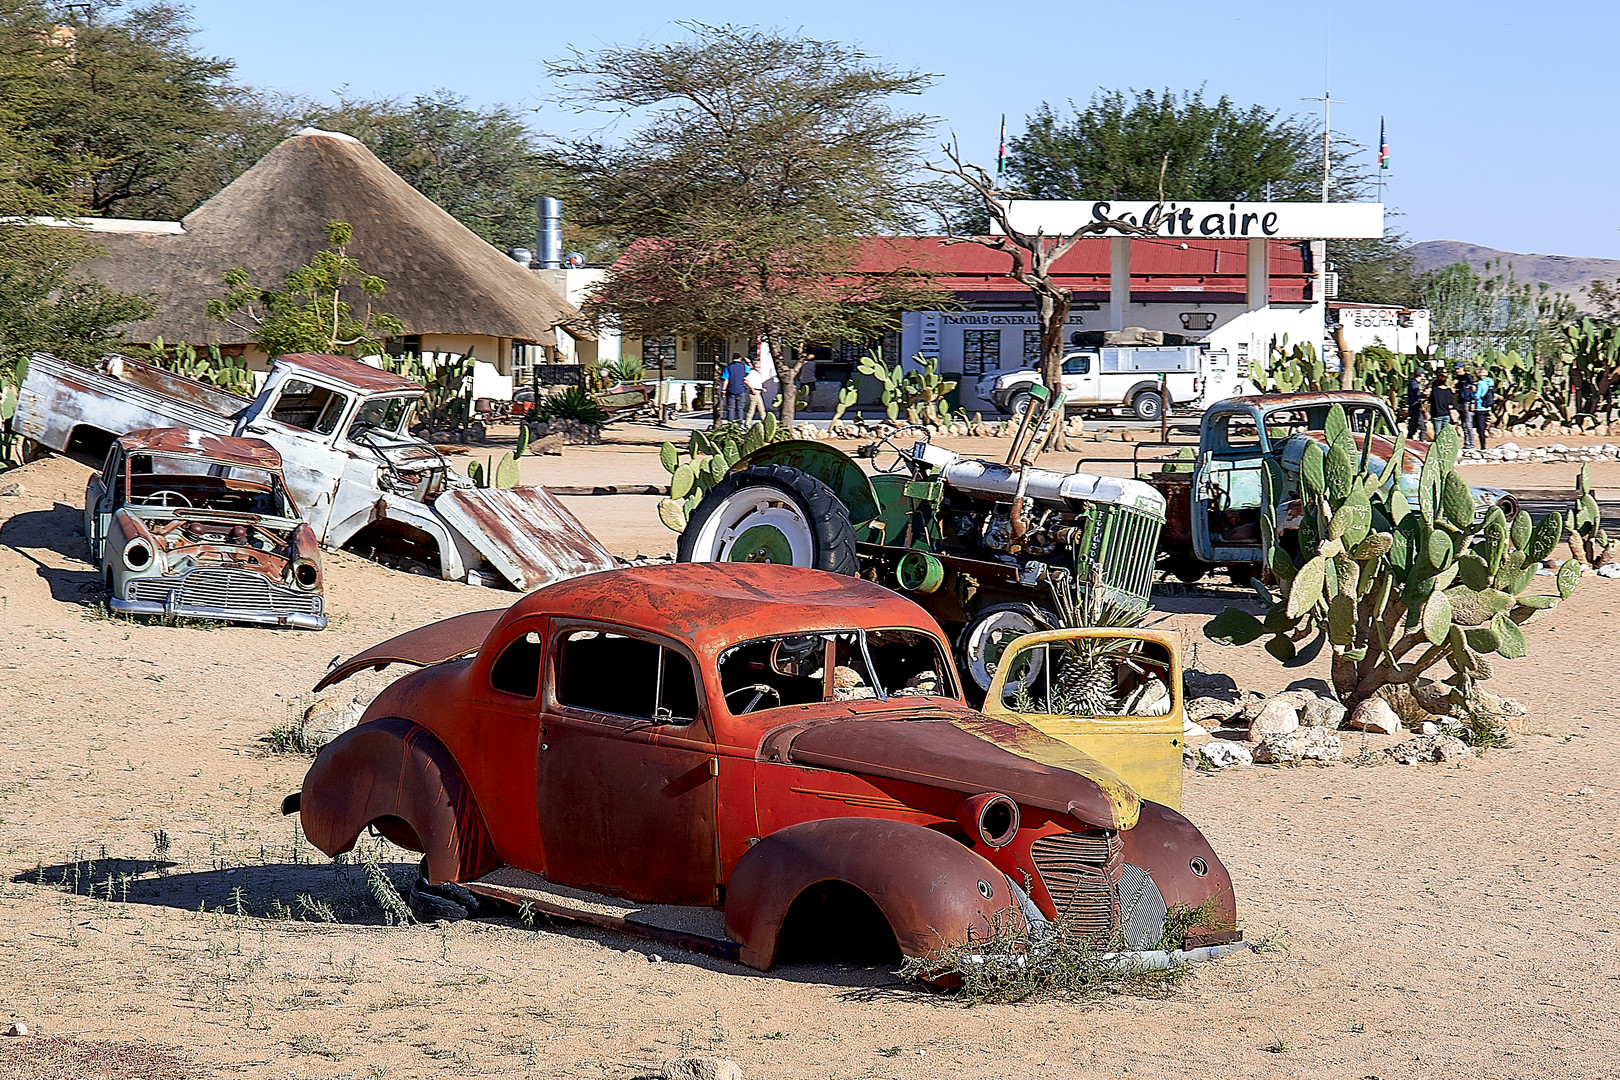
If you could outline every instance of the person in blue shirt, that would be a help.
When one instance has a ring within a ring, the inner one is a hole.
[[[1487,373],[1482,372],[1475,381],[1475,397],[1473,420],[1477,434],[1479,449],[1484,450],[1486,446],[1486,434],[1495,404],[1495,390],[1493,378]]]
[[[730,361],[724,369],[722,375],[724,394],[724,406],[721,420],[730,421],[741,421],[747,400],[748,388],[745,383],[749,368],[740,353],[733,353]]]

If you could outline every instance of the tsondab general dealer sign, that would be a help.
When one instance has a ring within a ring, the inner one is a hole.
[[[1048,236],[1070,233],[1094,221],[1121,221],[1134,225],[1153,220],[1159,221],[1158,235],[1171,238],[1252,239],[1370,239],[1383,237],[1383,205],[1378,203],[1307,203],[1059,201],[1023,200],[1009,203],[1009,216],[1012,226],[1021,232],[1043,231]],[[1112,230],[1103,235],[1121,235]]]

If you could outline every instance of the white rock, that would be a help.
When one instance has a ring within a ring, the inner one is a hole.
[[[1253,756],[1247,748],[1238,744],[1222,740],[1214,740],[1197,750],[1201,764],[1217,769],[1235,765],[1253,765]]]
[[[1266,735],[1288,733],[1300,728],[1297,709],[1289,702],[1274,698],[1265,703],[1252,720],[1249,727],[1249,741],[1258,741]]]
[[[1342,759],[1342,743],[1340,737],[1320,727],[1310,727],[1288,732],[1265,735],[1254,750],[1253,760],[1258,764],[1288,763],[1308,760],[1335,762]]]
[[[1335,701],[1322,698],[1313,698],[1300,713],[1301,726],[1322,728],[1333,730],[1337,729],[1343,721],[1347,713],[1346,707]]]
[[[1346,721],[1348,727],[1357,730],[1369,731],[1386,734],[1398,734],[1403,730],[1401,722],[1388,703],[1379,698],[1369,698],[1358,705]]]
[[[18,1021],[11,1024],[6,1030],[4,1035],[18,1037],[27,1036],[29,1033],[29,1029],[25,1022]]]
[[[1184,707],[1184,714],[1186,719],[1196,724],[1211,719],[1226,720],[1240,711],[1238,703],[1226,701],[1215,697],[1199,697],[1188,701]]]
[[[1439,725],[1431,721],[1425,721],[1419,725],[1418,731],[1420,735],[1429,736],[1435,735],[1440,733],[1440,729]]]
[[[1620,562],[1611,562],[1605,564],[1597,569],[1597,575],[1607,578],[1620,578]]]
[[[661,1080],[741,1080],[742,1073],[739,1065],[731,1059],[720,1057],[694,1057],[671,1059],[663,1064],[660,1074]]]
[[[1473,757],[1473,750],[1459,739],[1451,736],[1441,734],[1420,736],[1386,749],[1385,753],[1398,764],[1408,765],[1423,762],[1447,762]]]

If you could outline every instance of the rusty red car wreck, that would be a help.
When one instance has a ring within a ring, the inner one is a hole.
[[[966,706],[942,631],[920,607],[875,583],[810,570],[766,564],[695,563],[618,569],[545,586],[502,611],[477,612],[432,624],[372,648],[333,668],[316,688],[395,661],[422,666],[384,689],[357,725],[323,749],[283,812],[301,812],[305,835],[329,856],[349,851],[367,826],[424,856],[422,888],[440,904],[490,897],[712,953],[763,970],[812,943],[817,927],[868,922],[903,955],[925,957],[1014,920],[1059,921],[1109,947],[1157,948],[1169,909],[1203,909],[1188,946],[1238,940],[1231,877],[1199,831],[1175,810],[1143,799],[1093,758],[1017,719],[992,719]]]

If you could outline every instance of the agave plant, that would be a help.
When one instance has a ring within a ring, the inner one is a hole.
[[[1572,593],[1581,575],[1578,562],[1566,561],[1555,576],[1559,596],[1529,594],[1540,566],[1564,537],[1564,515],[1553,513],[1536,522],[1523,510],[1510,522],[1498,506],[1476,521],[1474,500],[1455,468],[1459,446],[1455,426],[1443,427],[1423,460],[1414,504],[1398,487],[1405,446],[1401,439],[1380,474],[1369,471],[1369,438],[1358,452],[1341,407],[1334,406],[1325,425],[1328,447],[1308,445],[1300,467],[1302,519],[1297,536],[1279,536],[1276,512],[1283,481],[1275,471],[1262,474],[1266,511],[1261,528],[1270,572],[1279,592],[1257,583],[1266,611],[1262,619],[1238,608],[1227,608],[1203,629],[1216,642],[1242,645],[1267,636],[1266,650],[1286,664],[1303,664],[1331,646],[1333,684],[1342,702],[1352,708],[1387,684],[1408,684],[1439,662],[1450,666],[1453,703],[1467,705],[1476,682],[1493,676],[1492,655],[1511,660],[1526,654],[1525,622]]]

